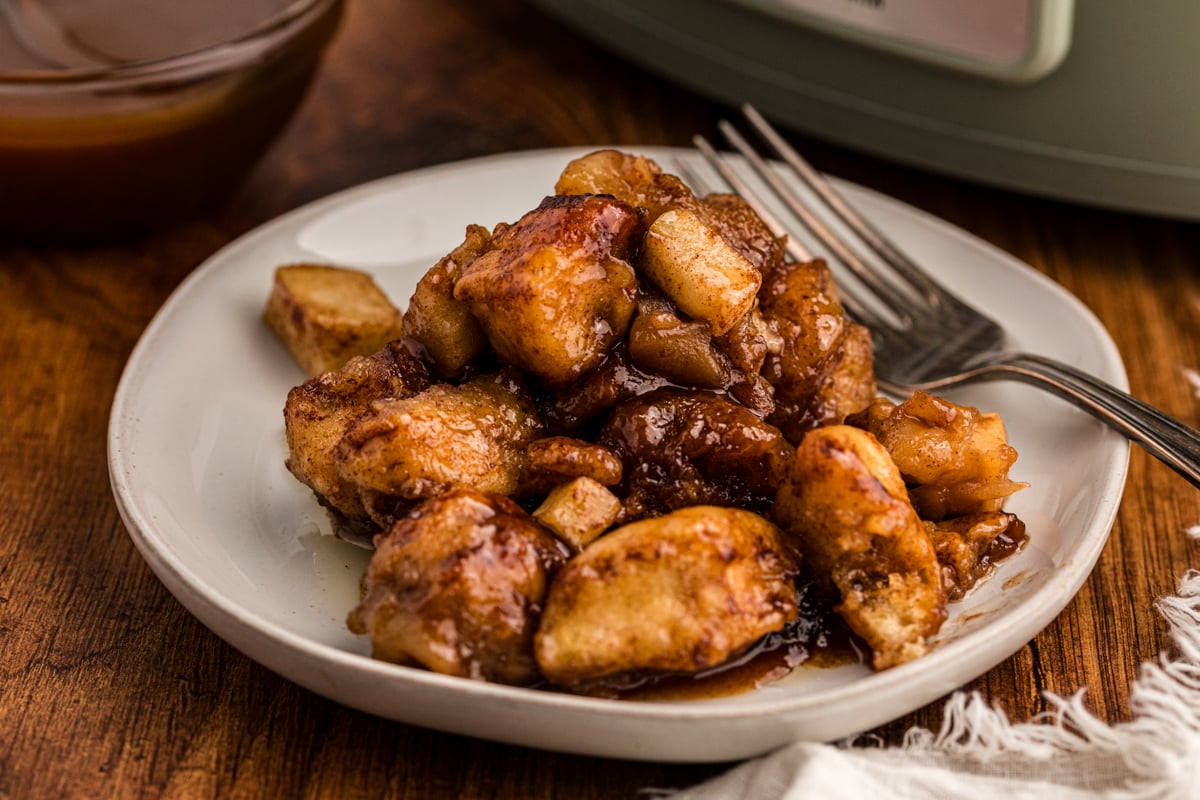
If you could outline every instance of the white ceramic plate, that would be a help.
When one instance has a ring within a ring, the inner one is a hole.
[[[345,630],[344,615],[354,605],[368,553],[329,536],[324,516],[307,490],[286,473],[281,412],[287,390],[305,378],[259,319],[277,265],[295,261],[329,262],[368,269],[398,302],[405,303],[419,275],[460,241],[466,224],[513,221],[549,194],[563,165],[579,151],[536,151],[432,168],[373,182],[312,204],[252,232],[219,252],[185,281],[156,316],[132,354],[114,400],[109,433],[109,467],[115,498],[132,538],[156,574],[190,612],[233,646],[284,677],[343,704],[408,723],[535,747],[621,758],[685,761],[729,760],[762,753],[797,738],[825,741],[866,730],[920,707],[981,674],[1023,646],[1056,616],[1079,589],[1103,547],[1121,496],[1128,456],[1127,442],[1061,401],[1017,384],[992,384],[953,393],[955,399],[1001,412],[1020,455],[1013,476],[1033,484],[1009,504],[1028,524],[1029,546],[953,610],[938,649],[917,662],[876,674],[863,667],[804,669],[766,688],[722,699],[672,702],[619,702],[473,682],[371,660],[367,642]],[[1085,308],[1051,281],[983,242],[892,199],[847,184],[849,199],[954,289],[1009,323],[1020,348],[1055,356],[1121,386],[1126,381],[1112,340]],[[688,151],[643,150],[669,169]]]

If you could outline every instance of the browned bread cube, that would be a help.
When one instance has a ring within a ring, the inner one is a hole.
[[[274,285],[263,318],[310,377],[339,368],[353,356],[374,353],[388,341],[402,337],[402,312],[396,308],[368,274],[348,268],[310,264],[280,266],[275,273]]]

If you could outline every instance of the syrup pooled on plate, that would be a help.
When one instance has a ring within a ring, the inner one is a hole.
[[[648,677],[613,694],[617,698],[639,701],[679,701],[709,699],[737,694],[780,680],[798,668],[827,668],[865,662],[864,646],[825,602],[817,600],[810,584],[803,584],[798,616],[781,631],[765,637],[744,655],[718,667],[697,674]]]

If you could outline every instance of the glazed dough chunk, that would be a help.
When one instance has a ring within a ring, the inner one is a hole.
[[[567,558],[566,548],[508,498],[467,490],[457,490],[428,501],[376,539],[376,550],[366,574],[364,599],[348,616],[347,625],[354,633],[370,635],[374,657],[396,663],[420,663],[434,672],[510,684],[529,684],[539,679],[533,654],[533,638],[549,578]]]
[[[1028,485],[1008,479],[1008,473],[1018,454],[1008,442],[1004,423],[997,414],[981,412],[978,408],[960,405],[924,392],[918,392],[899,406],[884,398],[875,399],[866,411],[852,419],[853,423],[870,431],[888,451],[907,483],[912,501],[922,519],[937,521],[947,517],[998,510],[1009,496]]]
[[[774,510],[776,521],[801,550],[817,579],[833,586],[841,601],[835,609],[872,650],[874,668],[883,669],[918,658],[929,650],[928,639],[938,631],[946,616],[946,595],[941,570],[928,532],[908,500],[901,477],[886,451],[870,434],[853,427],[838,425],[810,431],[797,449],[780,489]]]
[[[338,474],[335,456],[338,445],[348,427],[376,401],[385,398],[404,398],[429,386],[430,378],[420,360],[405,342],[392,342],[373,355],[353,358],[338,371],[325,373],[290,390],[285,404],[284,417],[288,451],[286,466],[295,477],[312,489],[326,506],[349,518],[365,517],[366,513],[355,485]]]
[[[525,470],[525,446],[542,434],[542,423],[535,406],[523,385],[508,372],[481,376],[460,385],[435,384],[419,394],[403,399],[377,402],[349,427],[337,448],[337,466],[341,477],[361,490],[410,499],[429,498],[451,488],[464,487],[502,494],[514,493]]]
[[[774,387],[775,410],[768,419],[782,430],[791,442],[796,443],[812,428],[842,422],[847,414],[863,410],[875,394],[872,351],[869,333],[846,317],[827,265],[820,260],[803,263],[791,263],[765,274],[759,298],[761,315],[782,343],[781,351],[767,355],[762,373]]]
[[[547,197],[540,206],[511,226],[503,227],[493,236],[492,247],[465,267],[454,288],[454,298],[467,304],[499,356],[509,364],[525,369],[552,385],[563,386],[597,365],[627,331],[634,312],[637,281],[631,263],[640,226],[635,209],[612,198],[599,196]]]
[[[467,228],[464,242],[430,268],[417,284],[404,316],[403,329],[406,335],[424,346],[434,370],[441,378],[449,380],[461,377],[468,364],[487,349],[487,339],[477,320],[473,317],[467,304],[454,298],[454,288],[464,268],[487,249],[491,242],[490,233],[482,226],[472,225]]]
[[[557,195],[610,195],[631,206],[646,209],[648,225],[665,211],[674,208],[693,206],[698,202],[690,189],[676,176],[663,172],[655,162],[642,156],[628,154],[614,150],[599,150],[569,162],[556,182],[555,191]]]
[[[544,675],[554,684],[584,689],[599,681],[652,672],[694,672],[719,665],[744,651],[762,636],[779,630],[798,613],[794,581],[795,559],[785,546],[776,527],[758,515],[735,509],[698,506],[621,527],[596,540],[557,574],[552,583],[535,643],[537,660]]]

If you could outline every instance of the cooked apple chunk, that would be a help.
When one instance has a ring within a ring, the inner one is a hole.
[[[987,511],[998,511],[1007,498],[1028,484],[1009,480],[1008,473],[1017,458],[1017,451],[1008,443],[1005,426],[998,415],[955,403],[925,392],[918,392],[898,405],[885,398],[877,398],[853,423],[871,432],[889,452],[907,483],[912,501],[922,519],[937,521],[949,517]]]
[[[796,562],[774,525],[756,514],[736,509],[697,505],[662,517],[640,521],[609,532],[567,563],[552,581],[535,641],[536,659],[544,675],[554,684],[581,689],[636,674],[668,672],[690,673],[725,663],[765,635],[777,631],[797,615]]]
[[[438,673],[511,684],[530,684],[539,678],[533,654],[533,638],[549,577],[567,558],[566,548],[513,502],[501,496],[466,490],[457,490],[428,501],[376,539],[376,551],[367,570],[364,599],[348,616],[347,625],[354,633],[370,635],[374,657],[396,663],[418,663]]]
[[[366,272],[341,267],[311,264],[294,264],[276,269],[273,287],[264,312],[264,320],[286,347],[300,366],[311,376],[339,368],[353,356],[372,354],[390,340],[402,337],[402,314]]]
[[[724,335],[748,314],[754,304],[762,280],[759,271],[716,231],[693,212],[682,209],[673,209],[659,216],[650,227],[645,238],[642,265],[644,271],[679,309],[693,318],[708,322],[714,336]]]
[[[709,326],[706,322],[681,319],[673,305],[663,298],[648,294],[638,299],[638,313],[630,328],[628,339],[628,353],[632,362],[643,370],[660,375],[677,384],[699,388],[724,389],[732,382],[732,367],[730,360],[718,347]]]
[[[534,517],[553,532],[576,552],[581,551],[602,534],[616,521],[621,510],[621,501],[603,485],[588,477],[578,477],[554,488],[533,513]]]
[[[788,467],[774,506],[774,518],[803,554],[816,579],[834,588],[840,601],[835,610],[871,649],[874,668],[884,669],[916,659],[929,651],[929,642],[946,617],[946,595],[941,569],[929,533],[909,502],[901,476],[886,450],[867,432],[849,426],[837,425],[814,430],[804,437]]]

